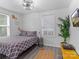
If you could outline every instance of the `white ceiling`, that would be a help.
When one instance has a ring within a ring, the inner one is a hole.
[[[25,13],[23,14],[30,12],[34,12],[32,11],[36,12],[34,11],[40,11],[53,10],[57,9],[66,8],[68,7],[71,1],[72,0],[34,0],[35,7],[31,10],[24,10],[23,6],[22,5],[22,0],[0,0],[0,7],[13,11],[20,13]]]

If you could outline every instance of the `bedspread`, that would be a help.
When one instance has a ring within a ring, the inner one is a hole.
[[[22,37],[18,36],[16,37],[4,38],[0,40],[0,54],[6,55],[7,56],[11,59],[16,59],[20,53],[22,53],[24,51],[37,42],[37,37]]]

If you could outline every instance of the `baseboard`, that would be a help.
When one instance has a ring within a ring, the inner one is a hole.
[[[50,44],[45,43],[44,46],[56,47],[60,47],[60,45],[56,45]]]

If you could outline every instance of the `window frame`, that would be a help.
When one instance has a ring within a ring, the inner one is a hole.
[[[1,13],[0,14],[1,15],[3,15],[7,17],[7,24],[5,25],[0,25],[0,27],[6,27],[7,29],[7,35],[5,36],[0,36],[0,38],[3,38],[11,36],[10,35],[10,19],[9,15]]]

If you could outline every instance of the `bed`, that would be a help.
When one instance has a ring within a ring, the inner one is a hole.
[[[37,42],[37,37],[35,36],[31,37],[33,36],[29,37],[28,35],[28,37],[22,36],[13,36],[15,37],[3,38],[0,40],[0,54],[6,55],[7,56],[11,59],[17,59],[18,55],[22,53],[22,52],[26,50],[30,47]]]

